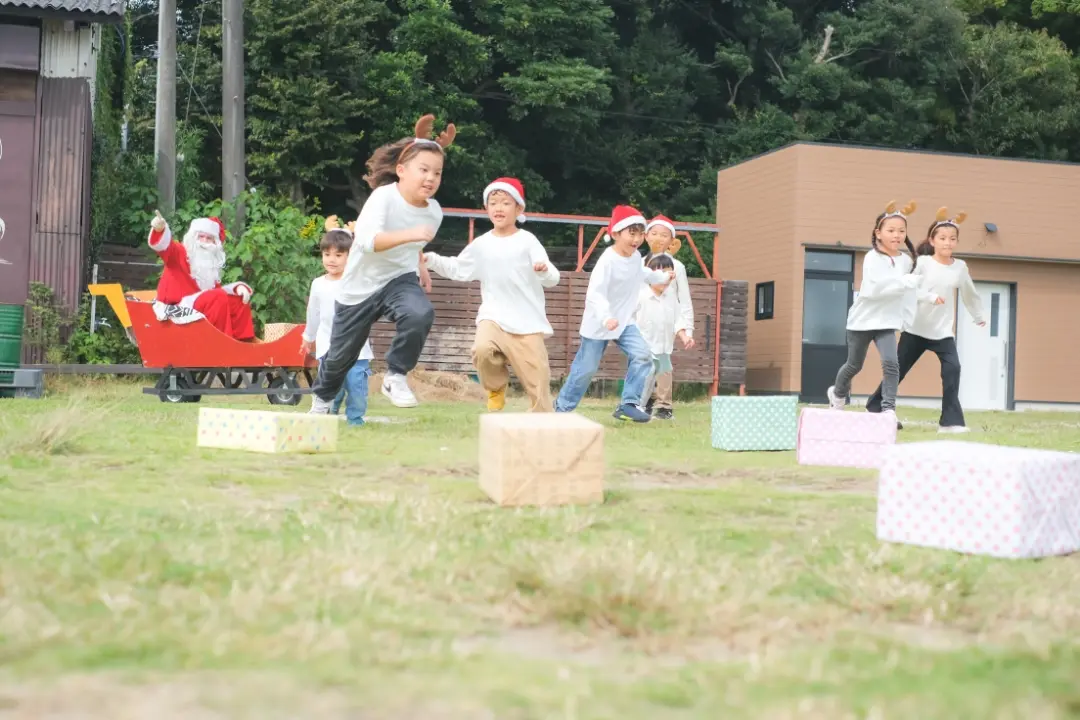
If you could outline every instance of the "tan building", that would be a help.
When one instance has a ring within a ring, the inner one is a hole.
[[[797,143],[725,169],[718,173],[719,272],[722,277],[748,281],[751,294],[747,355],[747,392],[797,393],[808,402],[825,402],[824,394],[846,356],[845,329],[847,311],[859,286],[862,259],[869,247],[874,220],[890,199],[902,205],[913,198],[919,205],[909,223],[909,236],[916,246],[925,236],[939,205],[968,212],[956,254],[967,262],[984,303],[987,325],[978,328],[958,302],[957,339],[962,366],[961,400],[966,409],[1080,408],[1080,316],[1080,241],[1076,208],[1080,192],[1080,165],[919,152]],[[939,362],[928,353],[899,387],[900,404],[936,405],[940,398]],[[879,359],[872,348],[863,371],[853,382],[853,402],[865,398],[881,379]]]

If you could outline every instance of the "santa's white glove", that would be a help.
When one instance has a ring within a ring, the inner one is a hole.
[[[245,304],[249,304],[252,294],[251,288],[243,284],[238,284],[235,289],[236,295],[240,297]]]
[[[161,215],[159,211],[155,210],[155,215],[151,222],[151,228],[156,231],[160,232],[165,230],[167,224],[165,220]]]

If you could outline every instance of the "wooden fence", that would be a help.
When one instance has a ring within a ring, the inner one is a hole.
[[[695,313],[695,347],[689,351],[677,349],[673,356],[675,379],[680,382],[717,383],[721,386],[738,387],[745,383],[748,298],[747,282],[726,280],[720,282],[719,313],[717,307],[717,281],[703,278],[690,278],[689,282]],[[476,315],[481,301],[479,283],[455,283],[435,276],[430,296],[437,317],[420,362],[421,369],[474,373],[471,357]],[[589,273],[563,270],[559,285],[546,291],[546,310],[555,334],[546,341],[553,378],[564,377],[580,344],[579,328],[583,312]],[[98,273],[99,282],[119,282],[127,289],[144,289],[157,268],[156,257],[147,248],[106,245],[102,250]],[[605,354],[597,379],[618,379],[625,374],[626,360],[612,343]],[[371,341],[378,360],[387,352],[394,330],[392,323],[380,322],[373,329]],[[454,254],[454,248],[438,248],[439,253]]]
[[[740,387],[745,381],[748,287],[745,281],[721,281],[720,312],[717,314],[717,282],[692,277],[689,281],[695,313],[695,347],[689,351],[678,349],[672,357],[676,381],[710,383],[717,379],[717,318],[719,314],[719,385]],[[421,358],[421,368],[453,372],[472,372],[471,351],[480,296],[479,283],[460,284],[435,277],[430,297],[435,309],[436,321]],[[559,285],[546,291],[546,311],[554,333],[546,342],[553,379],[564,377],[580,344],[579,326],[584,309],[588,272],[562,272]],[[596,379],[616,379],[624,376],[626,368],[626,359],[612,342],[605,355]],[[381,322],[372,331],[372,346],[378,359],[387,351],[394,332],[393,324]]]

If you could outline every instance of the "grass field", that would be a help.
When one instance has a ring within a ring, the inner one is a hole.
[[[591,401],[582,411],[607,425],[607,502],[593,508],[498,509],[476,487],[477,404],[440,402],[405,411],[373,397],[370,413],[408,421],[343,430],[339,453],[319,456],[270,456],[195,448],[196,405],[165,405],[124,382],[68,385],[44,401],[0,401],[0,718],[399,718],[403,719],[932,718],[1080,718],[1080,555],[1039,561],[1002,561],[877,542],[873,472],[799,468],[792,454],[727,454],[709,449],[707,404],[680,405],[673,423],[616,427],[608,416],[614,403]],[[1074,414],[971,414],[971,440],[1080,451],[1080,423]],[[932,412],[902,410],[904,441],[935,439]],[[267,409],[265,399],[213,402]]]

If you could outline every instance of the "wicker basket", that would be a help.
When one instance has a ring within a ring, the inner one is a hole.
[[[293,323],[269,323],[264,326],[263,342],[269,343],[281,339],[293,329],[299,326],[299,324]]]

